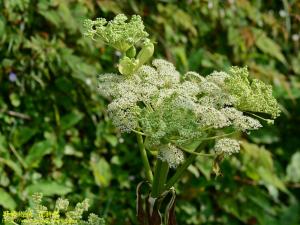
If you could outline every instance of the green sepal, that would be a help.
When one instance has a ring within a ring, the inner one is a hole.
[[[141,50],[140,51],[137,56],[137,58],[139,61],[139,66],[141,66],[147,62],[153,55],[154,51],[154,44],[149,41],[150,42],[145,43]]]
[[[134,58],[136,54],[136,49],[133,45],[131,48],[126,51],[126,56],[130,58]]]
[[[133,59],[135,58],[131,59],[130,58],[126,56],[121,59],[119,64],[118,67],[119,71],[122,75],[129,76],[131,75],[138,69],[139,65],[139,60]]]

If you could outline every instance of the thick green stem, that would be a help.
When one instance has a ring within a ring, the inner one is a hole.
[[[147,177],[148,181],[152,183],[153,179],[153,175],[151,169],[147,155],[146,148],[145,150],[144,142],[142,136],[143,135],[137,134],[137,139],[141,155],[145,171],[146,179]]]
[[[178,168],[177,169],[175,173],[170,179],[167,183],[166,185],[166,189],[168,189],[172,187],[183,175],[186,170],[195,159],[198,156],[194,155],[190,155],[180,167]]]
[[[166,185],[166,189],[168,189],[172,187],[175,183],[179,181],[187,169],[193,162],[197,156],[198,155],[190,155],[184,162],[181,166],[178,167],[175,173],[170,179],[167,183]],[[197,148],[195,151],[196,152],[198,152],[203,149],[205,145],[203,141]]]
[[[157,159],[154,176],[154,180],[153,180],[151,196],[154,198],[157,198],[165,189],[165,184],[166,182],[169,169],[168,163],[166,162],[164,162],[159,159]]]

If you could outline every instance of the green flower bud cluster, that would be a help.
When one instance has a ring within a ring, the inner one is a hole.
[[[154,52],[154,44],[152,43],[147,39],[143,44],[143,45],[136,58],[135,59],[136,49],[134,46],[129,49],[126,53],[126,55],[121,58],[119,64],[118,69],[119,67],[119,72],[123,75],[128,76],[132,75],[135,72],[151,58]]]
[[[129,22],[127,22],[127,17],[123,14],[118,14],[113,20],[108,22],[103,18],[97,18],[95,21],[88,19],[84,21],[85,35],[90,37],[95,40],[99,40],[112,47],[120,51],[121,52],[125,52],[140,41],[145,39],[149,34],[144,30],[144,26],[140,16],[136,15],[132,16]]]
[[[113,20],[108,22],[103,18],[98,18],[94,21],[89,19],[85,20],[84,25],[85,30],[84,34],[90,37],[94,40],[99,40],[121,52],[123,54],[118,66],[119,72],[123,75],[128,76],[132,74],[140,67],[148,61],[152,56],[154,52],[154,44],[149,41],[148,37],[148,33],[144,30],[144,26],[140,16],[136,15],[132,16],[129,22],[127,22],[127,17],[123,14],[118,14]],[[140,50],[136,58],[136,48],[140,41],[143,42]]]
[[[230,71],[230,78],[226,80],[226,90],[237,99],[235,105],[237,109],[244,111],[254,112],[259,113],[263,113],[271,115],[273,119],[279,116],[280,110],[278,104],[276,100],[272,95],[272,85],[267,85],[260,80],[254,79],[251,81],[248,79],[249,75],[247,68],[232,67]]]

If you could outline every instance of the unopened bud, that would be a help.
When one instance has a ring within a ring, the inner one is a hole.
[[[152,56],[154,52],[154,44],[150,42],[149,42],[145,44],[138,54],[137,58],[139,61],[139,66],[140,66],[146,63]]]
[[[129,50],[126,51],[126,56],[130,58],[134,58],[136,54],[136,49],[133,45]]]
[[[139,65],[139,61],[133,58],[134,59],[131,59],[126,56],[125,57],[121,59],[119,64],[118,66],[119,72],[123,75],[128,76],[134,73],[137,69]]]

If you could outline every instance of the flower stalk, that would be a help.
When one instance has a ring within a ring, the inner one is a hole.
[[[161,193],[165,190],[165,184],[167,179],[169,168],[169,167],[168,163],[161,160],[162,159],[157,159],[156,165],[155,168],[154,179],[152,184],[152,188],[151,197],[155,198],[159,197]]]
[[[178,167],[174,175],[170,178],[166,184],[166,189],[168,189],[174,186],[182,177],[189,166],[193,163],[197,156],[198,155],[192,154],[184,161],[184,163]],[[197,148],[196,147],[195,153],[197,153],[204,149],[204,148],[206,144],[205,142],[201,142]]]
[[[141,156],[145,171],[145,174],[148,181],[151,182],[153,181],[153,176],[152,172],[148,158],[144,143],[143,138],[141,134],[137,134],[137,140]]]

